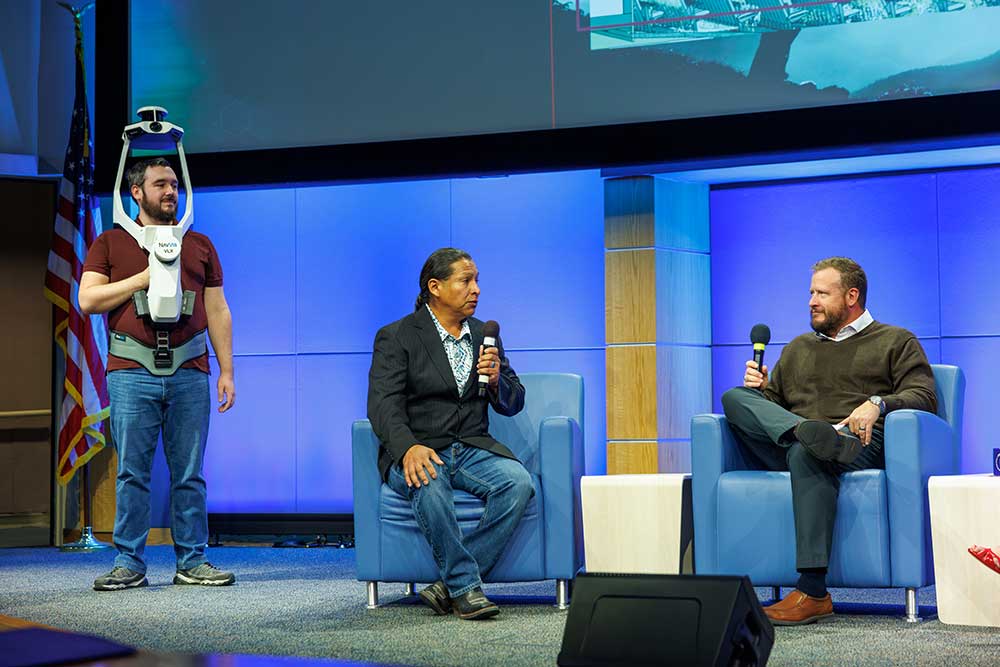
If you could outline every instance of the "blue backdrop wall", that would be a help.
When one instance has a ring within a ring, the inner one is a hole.
[[[379,327],[412,312],[422,262],[436,248],[450,245],[469,250],[480,268],[482,295],[477,317],[497,320],[515,371],[570,371],[584,376],[586,400],[586,470],[594,475],[605,472],[603,186],[598,171],[488,178],[341,186],[208,192],[196,190],[195,228],[213,238],[225,268],[225,292],[233,313],[237,403],[232,412],[213,416],[206,462],[210,512],[351,513],[350,423],[366,416],[366,394],[372,342]],[[161,454],[155,475],[154,525],[168,525],[167,473]]]
[[[995,406],[991,378],[1000,361],[1000,314],[991,288],[1000,251],[1000,168],[855,178],[717,189],[711,195],[712,231],[713,390],[715,411],[721,411],[720,396],[728,388],[741,382],[744,361],[749,358],[749,331],[756,322],[769,323],[774,338],[766,353],[771,362],[778,358],[783,343],[809,329],[807,305],[811,263],[828,255],[847,255],[863,265],[869,278],[868,305],[875,319],[908,328],[919,337],[931,362],[962,366],[968,379],[961,464],[964,473],[989,471],[992,449],[997,443],[989,417]]]
[[[586,378],[586,472],[605,473],[605,386],[603,184],[598,171],[493,178],[197,193],[196,226],[214,239],[225,266],[225,289],[234,313],[238,401],[235,411],[213,418],[206,468],[212,512],[352,512],[349,425],[364,414],[371,344],[378,327],[411,311],[421,263],[434,248],[451,244],[471,251],[481,270],[483,295],[478,316],[497,319],[516,371],[575,371]],[[739,382],[749,353],[748,332],[755,322],[768,322],[774,335],[766,358],[776,360],[785,342],[807,329],[810,264],[827,255],[842,254],[858,259],[870,277],[869,306],[876,319],[909,328],[919,336],[931,361],[958,364],[968,377],[962,471],[987,472],[993,445],[991,373],[1000,365],[1000,313],[990,290],[996,257],[1000,257],[1000,168],[715,188],[711,195],[711,245],[712,381],[715,411],[722,392]],[[167,473],[160,454],[154,479],[154,525],[168,525]]]

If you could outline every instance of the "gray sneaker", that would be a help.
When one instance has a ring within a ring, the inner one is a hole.
[[[178,570],[173,580],[173,584],[186,585],[197,585],[220,586],[230,585],[235,582],[235,575],[231,572],[223,571],[206,562],[186,570]]]
[[[148,581],[143,573],[136,572],[124,567],[116,566],[110,572],[95,579],[93,587],[94,591],[104,591],[119,590],[147,586]]]

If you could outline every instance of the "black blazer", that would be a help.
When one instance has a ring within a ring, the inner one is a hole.
[[[491,405],[500,414],[511,416],[523,409],[525,390],[505,356],[501,340],[496,340],[501,362],[498,390],[479,399],[476,367],[480,346],[483,342],[483,322],[474,318],[468,318],[474,354],[471,375],[461,396],[439,334],[426,307],[422,307],[413,313],[380,329],[376,335],[369,378],[367,410],[374,432],[381,442],[378,465],[384,480],[391,465],[400,463],[407,450],[414,444],[423,444],[436,450],[443,449],[456,442],[478,447],[508,458],[517,459],[509,449],[489,435],[487,406]]]

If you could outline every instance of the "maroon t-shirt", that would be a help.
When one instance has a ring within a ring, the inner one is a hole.
[[[182,316],[170,334],[171,346],[181,345],[197,333],[207,328],[207,318],[204,300],[204,288],[209,287],[220,287],[223,283],[222,267],[215,249],[208,237],[190,229],[183,237],[181,253],[181,290],[192,290],[196,294],[192,316]],[[110,282],[117,282],[141,272],[148,267],[148,254],[129,233],[118,226],[97,237],[88,253],[82,270],[96,272],[108,277]],[[149,346],[155,346],[155,332],[148,319],[137,317],[132,298],[108,313],[109,329],[124,333]],[[109,354],[107,368],[108,372],[129,368],[142,368],[141,364]],[[208,352],[201,356],[184,363],[181,368],[195,368],[209,374]]]

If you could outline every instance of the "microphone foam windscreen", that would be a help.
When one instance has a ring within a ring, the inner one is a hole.
[[[756,324],[752,329],[750,335],[751,343],[758,344],[758,343],[766,345],[770,342],[771,334],[769,327],[764,324]]]
[[[490,320],[485,322],[483,330],[484,337],[489,337],[495,339],[498,337],[500,328],[498,323],[494,320]]]

